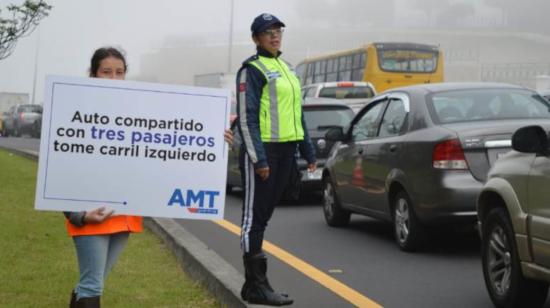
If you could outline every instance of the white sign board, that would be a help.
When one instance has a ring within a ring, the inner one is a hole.
[[[229,127],[230,91],[226,90],[90,78],[47,76],[46,85],[35,206],[38,210],[73,211],[91,210],[103,206],[115,210],[115,214],[126,214],[146,216],[200,219],[223,219],[225,195],[227,159],[227,145],[223,137],[225,129]]]

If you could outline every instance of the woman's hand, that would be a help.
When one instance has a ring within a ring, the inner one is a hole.
[[[267,180],[267,179],[269,176],[270,171],[269,167],[262,167],[264,168],[259,168],[255,169],[255,171],[263,181]]]
[[[226,129],[224,133],[224,138],[225,140],[230,146],[233,145],[233,133],[230,129]]]
[[[101,223],[111,216],[114,212],[114,210],[105,211],[105,207],[101,207],[94,210],[86,212],[83,220],[85,224],[96,224]]]

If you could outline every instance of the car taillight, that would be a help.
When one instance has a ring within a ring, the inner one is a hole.
[[[354,83],[352,82],[338,82],[337,85],[337,87],[353,87],[354,85]]]
[[[433,167],[439,169],[469,169],[465,158],[464,152],[458,139],[452,139],[440,143],[435,146],[432,159],[433,163]]]

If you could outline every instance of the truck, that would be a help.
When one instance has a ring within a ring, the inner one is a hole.
[[[0,93],[0,135],[4,135],[4,120],[5,115],[12,106],[24,104],[29,104],[29,93],[1,92]]]

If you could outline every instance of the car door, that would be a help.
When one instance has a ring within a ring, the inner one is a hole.
[[[340,179],[336,178],[341,183],[340,198],[343,203],[350,207],[364,208],[366,201],[365,197],[367,184],[363,176],[363,160],[365,153],[365,146],[369,140],[376,137],[382,113],[388,99],[383,99],[372,103],[357,116],[352,124],[350,135],[351,139],[347,144],[336,167],[339,171]]]
[[[538,156],[534,161],[530,171],[528,183],[528,206],[527,211],[531,218],[531,237],[535,263],[546,267],[550,267],[550,199],[548,198],[547,191],[550,186],[550,157],[546,156]]]
[[[365,196],[368,201],[364,204],[369,210],[381,213],[389,213],[389,207],[386,186],[386,181],[391,171],[399,168],[403,135],[402,137],[403,128],[409,108],[409,102],[407,96],[399,94],[393,94],[389,99],[386,109],[382,117],[377,137],[365,141],[365,148],[362,163],[363,178],[365,179]]]

